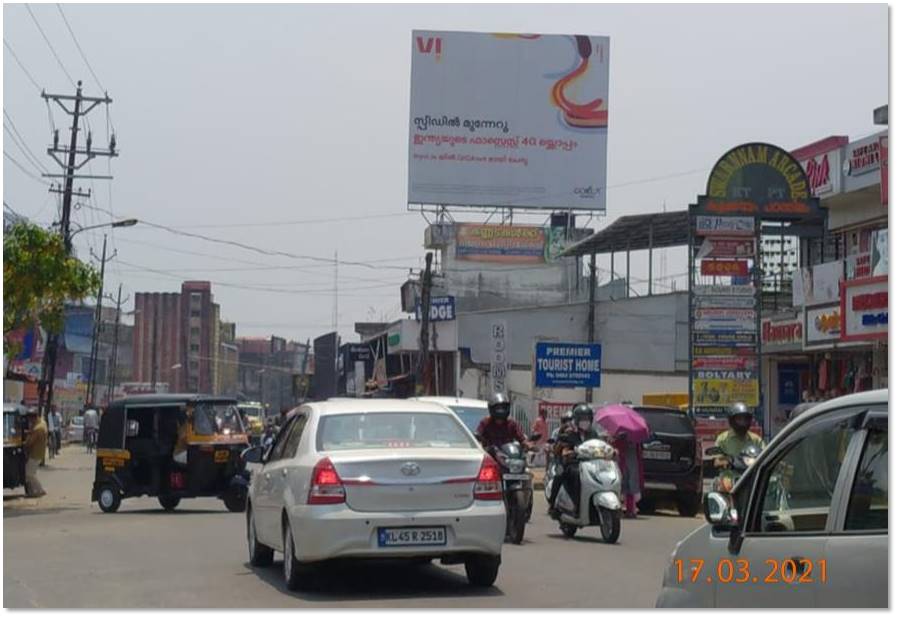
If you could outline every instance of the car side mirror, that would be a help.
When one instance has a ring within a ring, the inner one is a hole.
[[[261,463],[263,458],[263,449],[258,446],[247,448],[247,449],[243,451],[242,456],[244,462],[249,463]]]
[[[730,531],[738,528],[739,523],[737,510],[735,509],[734,502],[730,494],[723,493],[712,491],[704,495],[704,510],[705,518],[713,527],[715,531]]]
[[[139,433],[139,422],[136,420],[127,420],[127,428],[126,433],[127,437],[136,437]]]

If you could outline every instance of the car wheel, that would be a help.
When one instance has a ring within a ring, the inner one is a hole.
[[[106,513],[113,513],[117,511],[121,503],[121,495],[117,488],[111,485],[104,485],[100,490],[98,496],[98,503],[101,510]]]
[[[249,550],[249,560],[251,565],[257,567],[265,567],[270,566],[273,562],[273,549],[259,542],[257,538],[253,509],[248,506],[247,521],[247,538]]]
[[[158,500],[163,509],[167,511],[172,511],[176,508],[180,501],[180,497],[170,496],[159,496]]]
[[[680,516],[687,517],[695,517],[702,509],[702,500],[700,495],[690,495],[677,500],[677,508]]]
[[[283,536],[283,552],[284,556],[283,567],[284,578],[287,589],[293,591],[298,590],[302,587],[303,579],[301,576],[301,565],[295,558],[295,548],[293,535],[288,521],[285,520]]]
[[[223,499],[226,508],[231,512],[243,512],[246,508],[247,496],[244,490],[231,489],[224,494]]]
[[[568,538],[573,538],[577,532],[578,528],[573,525],[565,523],[560,523],[560,529],[564,536]]]
[[[478,555],[469,557],[465,561],[465,569],[468,580],[471,585],[478,587],[489,587],[493,585],[496,579],[501,561],[500,556],[486,555]]]

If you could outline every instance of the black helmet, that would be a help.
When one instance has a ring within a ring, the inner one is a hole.
[[[488,401],[488,408],[490,417],[497,419],[507,419],[510,414],[510,402],[507,396],[504,393],[498,392],[491,395]]]
[[[594,413],[590,405],[584,403],[580,403],[575,405],[572,411],[573,420],[577,423],[582,420],[586,420],[593,421],[594,417]]]
[[[573,413],[572,409],[565,411],[560,417],[560,419],[561,423],[565,423],[570,422],[573,420]]]
[[[731,419],[737,416],[744,415],[752,416],[752,413],[744,403],[739,401],[734,403],[729,407],[727,415]]]

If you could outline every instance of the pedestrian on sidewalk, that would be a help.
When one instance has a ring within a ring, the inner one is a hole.
[[[56,454],[58,455],[61,449],[63,429],[63,420],[62,415],[54,405],[53,415],[55,428],[54,429],[54,445]]]
[[[36,409],[32,408],[28,411],[29,421],[29,431],[24,444],[27,458],[25,470],[25,481],[26,497],[41,497],[46,494],[37,477],[37,471],[47,447],[48,435],[48,426]]]
[[[628,439],[626,433],[619,433],[613,444],[619,454],[619,464],[622,476],[621,491],[624,501],[626,518],[637,518],[636,504],[641,499],[641,493],[644,487],[644,476],[642,456],[642,447],[640,443],[634,443]]]

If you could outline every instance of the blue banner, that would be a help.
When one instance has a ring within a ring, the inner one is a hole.
[[[451,321],[455,320],[455,296],[438,296],[430,298],[430,314],[429,318],[431,322],[442,321]],[[420,302],[416,306],[416,318],[419,322],[422,316]]]
[[[585,343],[539,342],[536,345],[534,373],[535,377],[535,388],[561,388],[600,387],[601,377],[601,345]]]

